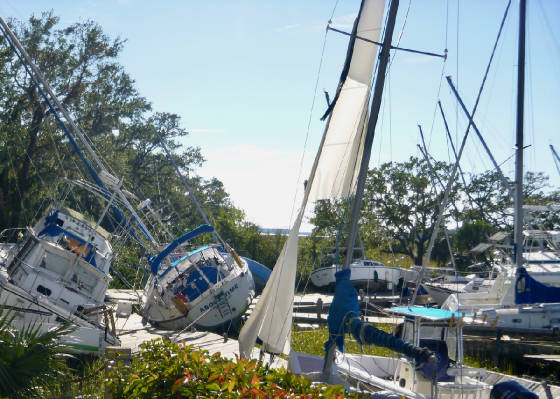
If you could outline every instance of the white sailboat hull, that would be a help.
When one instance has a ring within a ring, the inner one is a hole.
[[[243,267],[235,269],[226,277],[193,301],[188,304],[188,309],[180,310],[172,304],[165,304],[154,286],[153,278],[148,281],[143,300],[143,313],[150,323],[161,328],[172,330],[179,330],[189,327],[212,330],[228,329],[230,325],[237,323],[245,312],[254,297],[254,283],[245,261]]]
[[[446,372],[455,377],[453,381],[437,381],[437,396],[432,395],[433,389],[431,381],[425,380],[416,373],[414,366],[405,359],[378,356],[337,353],[335,372],[344,380],[347,387],[357,387],[361,390],[373,392],[371,398],[393,398],[426,399],[434,398],[457,399],[489,399],[492,387],[497,383],[508,380],[514,380],[537,394],[540,399],[547,399],[547,394],[543,386],[538,382],[522,378],[470,367],[451,368]],[[320,381],[322,376],[323,357],[295,352],[291,352],[288,367],[293,373],[310,376],[313,380]],[[553,397],[560,397],[560,387],[554,386],[548,386]],[[330,375],[331,379],[337,378]]]

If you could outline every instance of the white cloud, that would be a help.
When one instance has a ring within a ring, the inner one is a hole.
[[[289,24],[275,29],[275,31],[280,32],[295,29],[300,27],[302,25],[300,24]]]
[[[354,22],[357,17],[357,13],[352,13],[333,18],[332,22],[332,26],[335,28],[340,29],[349,29],[353,27]]]

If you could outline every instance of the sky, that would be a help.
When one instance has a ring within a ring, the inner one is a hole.
[[[98,22],[109,36],[127,39],[119,61],[135,81],[139,92],[151,102],[155,111],[176,113],[181,116],[183,126],[189,133],[182,145],[199,147],[206,161],[196,172],[206,178],[216,177],[223,182],[235,205],[245,211],[247,219],[266,228],[288,228],[299,205],[302,189],[325,126],[319,119],[326,109],[325,89],[333,98],[349,41],[346,36],[325,29],[329,20],[339,29],[349,32],[359,7],[359,0],[285,0],[281,1],[231,0],[85,0],[79,1],[3,0],[0,4],[1,17],[23,19],[51,9],[61,18],[61,26],[90,19]],[[403,161],[412,156],[421,156],[416,146],[420,143],[418,125],[422,126],[430,153],[436,160],[454,161],[436,103],[441,100],[455,144],[462,139],[467,122],[444,77],[450,75],[468,109],[472,109],[508,0],[401,0],[393,42],[402,47],[441,53],[448,49],[448,60],[394,50],[385,87],[382,106],[373,146],[370,168],[389,161]],[[553,0],[528,0],[525,145],[531,145],[525,151],[525,170],[545,172],[550,178],[551,188],[560,188],[560,174],[555,168],[549,145],[553,144],[560,153],[560,98],[560,2]],[[513,0],[476,115],[475,121],[506,176],[513,177],[514,165],[511,159],[515,137],[518,1]],[[493,168],[478,139],[470,134],[461,164],[464,170],[479,173]]]

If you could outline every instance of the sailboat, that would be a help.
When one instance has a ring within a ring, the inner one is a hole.
[[[533,207],[523,205],[524,96],[525,68],[525,22],[526,0],[521,0],[520,5],[520,16],[518,70],[517,116],[515,154],[514,227],[513,251],[512,262],[503,266],[503,272],[499,274],[489,291],[481,294],[461,293],[450,295],[441,308],[466,312],[476,312],[486,318],[490,317],[496,320],[495,327],[518,333],[538,332],[554,333],[560,329],[560,286],[558,256],[558,250],[552,237],[548,237],[544,232],[532,232],[524,229],[525,213]],[[546,238],[550,238],[549,243],[553,251],[546,251],[543,246],[535,251],[525,250],[525,241],[531,242],[536,239],[541,241]],[[546,210],[536,206],[535,210]],[[464,105],[460,102],[464,110]]]
[[[249,357],[257,337],[262,342],[261,354],[290,353],[289,367],[293,372],[306,375],[315,381],[346,384],[380,398],[489,398],[525,397],[532,398],[560,395],[560,388],[543,386],[527,380],[463,366],[462,328],[466,315],[446,310],[412,306],[388,309],[389,313],[405,318],[405,324],[400,338],[386,333],[360,320],[357,293],[350,281],[352,254],[347,254],[343,269],[337,272],[335,294],[328,316],[329,339],[325,344],[326,356],[321,357],[289,351],[298,233],[307,201],[313,198],[328,198],[333,195],[349,196],[353,191],[350,232],[346,248],[354,247],[364,185],[380,103],[398,5],[398,0],[391,1],[379,60],[369,115],[368,110],[371,77],[381,29],[384,6],[384,0],[363,0],[351,36],[347,57],[336,97],[329,110],[329,119],[305,191],[303,202],[287,241],[273,270],[272,275],[255,309],[242,329],[239,338],[240,356]],[[345,333],[349,333],[360,343],[384,346],[400,354],[398,358],[343,354]]]
[[[249,266],[251,260],[240,257],[220,236],[209,223],[208,218],[186,180],[179,169],[162,138],[156,131],[162,147],[193,202],[205,224],[172,241],[156,256],[149,260],[151,274],[146,284],[142,298],[142,314],[154,326],[179,331],[190,327],[223,332],[237,332],[241,318],[252,301],[255,294],[255,285]],[[182,244],[190,241],[205,233],[211,233],[216,243],[201,246],[184,254],[174,252]]]
[[[72,325],[72,331],[60,338],[62,342],[70,352],[99,355],[103,353],[106,346],[121,344],[116,335],[112,310],[104,305],[105,293],[111,279],[109,272],[114,255],[109,239],[111,235],[100,226],[110,208],[114,206],[117,193],[111,185],[115,180],[107,173],[97,174],[85,158],[65,123],[60,118],[57,110],[64,112],[67,123],[73,124],[71,119],[6,23],[0,18],[1,30],[33,81],[65,133],[67,138],[94,177],[100,188],[94,193],[106,202],[101,215],[95,222],[76,211],[56,203],[48,209],[46,214],[32,227],[27,227],[14,244],[4,245],[0,255],[0,264],[5,267],[0,270],[0,302],[13,314],[12,327],[19,330],[36,327],[43,333],[66,323]],[[101,182],[106,178],[107,189]]]
[[[177,246],[183,242],[193,239],[202,234],[214,231],[213,227],[207,224],[199,227],[172,242],[150,262],[151,274],[146,284],[142,298],[142,313],[149,323],[157,327],[173,330],[179,330],[192,327],[206,330],[227,331],[238,328],[238,323],[254,297],[254,283],[246,261],[230,250],[226,250],[224,246],[216,244],[204,245],[188,252],[172,261],[168,257]],[[167,258],[167,263],[162,262]]]

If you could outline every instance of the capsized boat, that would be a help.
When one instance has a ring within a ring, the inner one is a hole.
[[[112,248],[109,242],[109,233],[74,210],[60,206],[49,210],[46,216],[40,219],[34,227],[28,227],[22,237],[17,243],[1,253],[0,264],[6,265],[0,269],[0,302],[15,315],[12,325],[17,329],[22,329],[32,326],[40,326],[40,332],[46,332],[64,322],[72,324],[75,328],[73,332],[62,337],[61,342],[67,346],[71,352],[94,354],[102,354],[106,345],[120,345],[115,333],[112,311],[104,306],[105,293],[111,279],[109,272],[113,255]]]
[[[207,330],[226,331],[237,329],[242,316],[251,302],[255,291],[253,279],[246,261],[219,245],[204,245],[182,255],[174,252],[180,244],[214,230],[211,225],[203,225],[172,242],[156,257],[150,261],[151,275],[146,284],[142,300],[143,304],[142,314],[154,326],[174,330],[195,327]],[[170,257],[176,260],[170,261]]]

